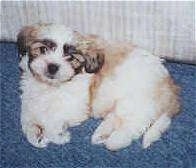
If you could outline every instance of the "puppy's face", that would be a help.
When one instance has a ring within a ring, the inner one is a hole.
[[[50,83],[54,83],[68,81],[72,79],[74,75],[75,75],[81,72],[85,61],[83,56],[81,52],[76,50],[75,46],[66,42],[65,43],[61,43],[58,41],[54,39],[48,39],[44,38],[46,39],[37,40],[32,43],[29,49],[29,59],[28,66],[33,75],[39,78],[43,81],[49,82]]]
[[[87,54],[85,54],[79,49],[79,43],[78,34],[62,26],[49,25],[40,26],[28,27],[25,28],[19,33],[18,38],[19,50],[22,55],[26,55],[28,57],[27,62],[27,67],[36,79],[46,83],[53,84],[57,84],[62,82],[69,81],[77,74],[83,72],[91,73],[95,73],[99,70],[103,63],[103,57],[98,54],[92,57]]]

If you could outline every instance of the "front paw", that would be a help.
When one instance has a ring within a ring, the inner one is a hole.
[[[71,136],[69,132],[67,130],[66,132],[62,132],[57,134],[54,136],[53,137],[51,140],[53,143],[58,144],[64,144],[70,142]]]
[[[94,144],[101,144],[105,142],[109,136],[110,135],[106,135],[102,134],[104,135],[94,134],[93,135],[91,138],[91,143]]]
[[[115,116],[113,114],[109,114],[105,119],[103,122],[102,120],[102,122],[95,131],[93,135],[91,140],[92,144],[100,144],[105,142],[115,129]]]
[[[29,125],[26,131],[26,135],[29,142],[34,146],[38,148],[43,148],[47,146],[48,142],[48,141],[44,135],[44,128],[41,126],[37,124],[31,124],[33,125]]]
[[[95,131],[91,138],[91,143],[94,144],[101,144],[105,142],[109,137],[113,131],[113,129],[112,125],[109,124],[111,123],[108,123],[104,121],[103,121]]]

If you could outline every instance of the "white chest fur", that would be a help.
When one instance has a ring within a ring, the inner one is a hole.
[[[30,74],[24,74],[23,79],[21,82],[21,88],[23,92],[22,97],[21,95],[22,101],[22,109],[21,120],[24,131],[25,124],[34,122],[44,126],[45,128],[49,128],[58,126],[62,126],[64,124],[71,126],[77,125],[88,117],[88,107],[89,95],[88,91],[90,79],[90,74],[81,74],[76,76],[72,81],[64,83],[57,87],[55,86],[50,86],[44,83],[38,81]]]

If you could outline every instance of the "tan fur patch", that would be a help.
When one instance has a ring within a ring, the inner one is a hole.
[[[155,89],[155,94],[154,98],[157,104],[158,108],[158,116],[157,116],[158,118],[161,114],[166,113],[171,117],[175,115],[179,112],[180,108],[179,95],[180,89],[181,88],[176,85],[171,77],[166,77],[160,81]]]
[[[50,25],[51,24],[36,24],[38,25],[31,26],[27,26],[22,29],[18,35],[17,40],[18,46],[19,48],[19,52],[23,55],[26,51],[25,51],[32,43],[35,39],[39,39],[37,38],[39,33],[43,27]]]
[[[117,116],[116,115],[114,126],[115,124],[115,130],[117,130],[121,128],[123,124],[123,119]]]
[[[91,84],[89,88],[90,98],[90,105],[91,107],[94,97],[95,99],[96,93],[100,85],[104,78],[108,78],[107,77],[112,75],[114,71],[114,69],[124,61],[125,61],[129,54],[130,53],[134,50],[135,46],[130,43],[114,43],[110,44],[96,36],[90,35],[86,37],[86,38],[89,44],[90,45],[80,46],[81,47],[78,46],[81,51],[85,53],[90,53],[89,56],[94,56],[99,52],[103,53],[105,57],[104,65],[103,66],[100,71],[96,74],[94,76],[91,81]]]
[[[107,116],[110,112],[114,112],[116,107],[117,101],[114,101],[112,105],[112,106],[109,107],[100,113],[101,118],[103,118]]]
[[[26,46],[30,46],[30,44],[35,38],[36,40],[36,38],[38,34],[39,30],[37,27],[31,26],[27,26],[25,27],[21,30],[21,31],[18,36],[18,43]]]

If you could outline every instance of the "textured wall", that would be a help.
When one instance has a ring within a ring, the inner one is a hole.
[[[142,47],[158,55],[176,59],[181,59],[193,62],[196,58],[196,48],[194,30],[195,32],[194,13],[194,2],[140,2],[95,2],[61,2],[45,2],[32,1],[30,2],[21,1],[17,2],[2,2],[1,31],[1,40],[14,40],[19,29],[23,26],[28,24],[32,24],[40,22],[47,22],[62,23],[68,26],[85,33],[93,33],[101,35],[107,39],[124,40],[130,40]]]

